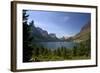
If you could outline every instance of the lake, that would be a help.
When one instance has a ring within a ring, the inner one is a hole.
[[[78,44],[74,42],[68,42],[64,41],[66,42],[39,42],[39,46],[40,44],[46,48],[55,49],[63,46],[64,47],[68,48],[72,48],[76,45]]]

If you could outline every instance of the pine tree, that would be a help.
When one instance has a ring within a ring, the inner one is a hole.
[[[29,39],[32,39],[28,36],[30,36],[28,23],[28,19],[29,15],[28,16],[26,12],[28,11],[27,10],[23,10],[23,62],[28,62],[30,59],[32,55],[32,48],[30,46],[31,40]]]

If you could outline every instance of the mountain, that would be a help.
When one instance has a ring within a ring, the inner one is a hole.
[[[39,27],[36,28],[43,37],[48,37],[49,36],[47,31],[46,31]]]
[[[90,21],[86,23],[81,29],[79,33],[78,33],[74,36],[72,36],[68,38],[67,39],[63,38],[64,39],[67,41],[71,41],[78,42],[86,41],[86,40],[90,39],[91,31],[91,25]]]
[[[47,31],[42,29],[43,28],[37,27],[36,28],[33,21],[32,21],[29,26],[29,30],[30,30],[31,37],[33,37],[33,41],[58,41],[59,40],[56,36],[56,34],[52,33],[48,33]]]
[[[87,40],[90,38],[91,29],[91,25],[90,21],[82,27],[79,33],[74,36],[73,39],[75,42],[79,42]]]
[[[56,35],[57,34],[51,33],[48,35],[52,38],[57,38]]]
[[[90,32],[91,28],[91,24],[90,21],[82,27],[79,33],[78,33],[74,36],[69,37],[63,36],[62,38],[58,39],[56,35],[57,34],[51,33],[46,32],[48,31],[41,29],[43,28],[37,27],[36,28],[33,21],[32,21],[29,26],[30,28],[30,33],[34,40],[32,41],[72,41],[79,42],[87,40],[91,37],[90,36],[91,30]]]
[[[71,41],[70,37],[71,38],[72,37],[64,36],[60,38],[58,38],[62,41]]]

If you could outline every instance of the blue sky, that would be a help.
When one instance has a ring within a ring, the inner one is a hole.
[[[29,10],[28,9],[27,14],[29,14],[28,22],[29,22],[33,20],[34,20],[35,26],[38,27],[42,28],[44,30],[48,31],[48,33],[55,33],[58,38],[59,36],[59,38],[63,36],[72,36],[79,32],[82,27],[91,19],[91,14],[89,13],[83,13],[69,12],[60,12],[56,11],[58,12],[54,11],[39,11]]]

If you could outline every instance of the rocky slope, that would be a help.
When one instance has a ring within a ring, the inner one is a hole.
[[[78,34],[76,34],[73,38],[74,41],[79,42],[84,41],[90,38],[91,30],[91,23],[89,22],[83,26]]]

